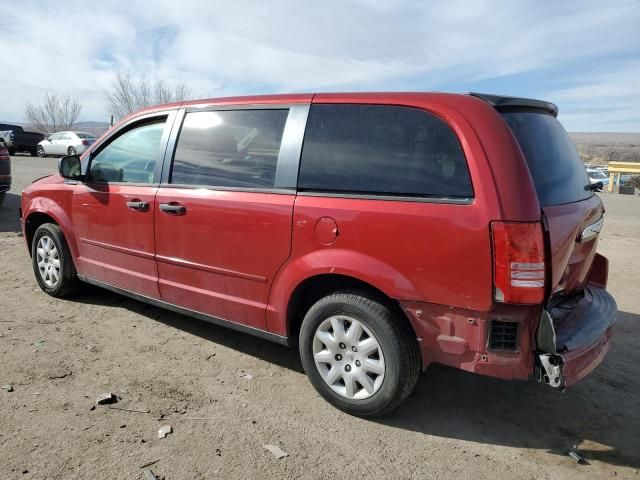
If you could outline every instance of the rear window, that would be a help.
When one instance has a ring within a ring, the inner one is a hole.
[[[608,178],[606,174],[604,172],[600,171],[588,171],[588,176],[593,179],[599,179],[599,180]]]
[[[94,140],[97,138],[93,135],[84,133],[76,133],[77,136],[81,139],[89,139]]]
[[[507,121],[522,150],[532,176],[541,206],[549,206],[570,203],[586,199],[592,195],[591,190],[584,189],[590,182],[584,166],[574,145],[558,120],[553,115],[536,112],[524,111],[502,112],[503,118]]]
[[[328,105],[312,105],[306,130],[300,167],[298,186],[300,190],[307,191],[411,197],[468,198],[474,196],[465,158],[457,136],[444,121],[434,115],[419,109],[399,106],[364,105]]]

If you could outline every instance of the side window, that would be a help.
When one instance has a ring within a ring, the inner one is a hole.
[[[365,105],[312,105],[305,135],[299,175],[298,189],[310,191],[399,196],[468,198],[474,195],[466,161],[458,138],[448,125],[437,116],[416,108],[393,106]]]
[[[207,186],[270,189],[274,187],[277,162],[284,129],[288,114],[287,109],[256,109],[254,110],[238,110],[191,112],[186,114],[178,139],[172,166],[170,183],[174,184]]]
[[[96,182],[120,182],[143,183],[153,183],[155,166],[160,154],[160,144],[166,118],[161,118],[139,124],[121,134],[105,146],[91,159],[90,174],[90,180]]]
[[[60,140],[60,134],[57,133],[52,135],[49,138],[50,141]]]

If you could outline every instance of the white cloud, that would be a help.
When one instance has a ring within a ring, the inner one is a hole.
[[[483,80],[548,69],[564,72],[561,79],[550,78],[531,93],[548,92],[571,105],[564,95],[579,95],[581,87],[593,95],[583,95],[577,102],[616,94],[621,98],[637,97],[635,86],[624,83],[629,77],[582,82],[583,72],[575,71],[576,62],[589,71],[590,63],[621,55],[638,55],[640,10],[636,0],[564,2],[555,3],[459,0],[438,2],[375,0],[304,2],[284,0],[270,2],[175,0],[147,1],[104,0],[88,4],[79,0],[59,0],[53,3],[30,1],[5,6],[0,21],[0,51],[5,52],[0,77],[0,118],[21,120],[24,103],[39,98],[47,89],[78,95],[84,103],[84,119],[107,119],[107,113],[102,91],[109,87],[114,70],[123,69],[188,84],[194,94],[203,96],[284,91],[446,89],[448,84],[464,85]],[[595,116],[589,113],[575,113],[565,118],[582,126]],[[567,86],[559,90],[559,79]]]

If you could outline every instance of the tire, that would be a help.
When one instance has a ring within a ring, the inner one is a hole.
[[[6,197],[6,192],[0,192],[0,204],[1,206],[4,201]]]
[[[10,147],[9,149],[8,147],[8,151],[10,156],[14,156],[16,152],[15,148]]]
[[[37,149],[30,149],[29,152],[30,156],[37,156]]]
[[[69,147],[67,152],[69,156],[73,156],[77,155],[77,153],[74,147]]]
[[[58,225],[51,223],[45,223],[36,229],[31,246],[33,270],[40,288],[49,295],[60,298],[68,296],[77,291],[80,282],[77,277],[76,271],[68,245],[61,230]],[[41,268],[45,269],[41,273]]]
[[[38,146],[36,151],[38,156],[41,158],[45,158],[46,156],[46,154],[43,146]]]
[[[303,321],[299,337],[300,353],[304,369],[311,383],[321,396],[335,407],[349,414],[362,417],[376,417],[384,415],[397,407],[414,389],[421,371],[421,355],[416,337],[407,321],[383,300],[363,291],[345,291],[335,293],[321,299],[310,308]]]

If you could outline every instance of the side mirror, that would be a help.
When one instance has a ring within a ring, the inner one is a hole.
[[[602,191],[604,187],[603,182],[599,181],[599,182],[594,183],[592,187],[595,192],[602,192]]]
[[[66,179],[78,180],[82,180],[81,169],[81,165],[80,158],[75,155],[62,157],[59,161],[58,166],[58,171],[61,176]]]

